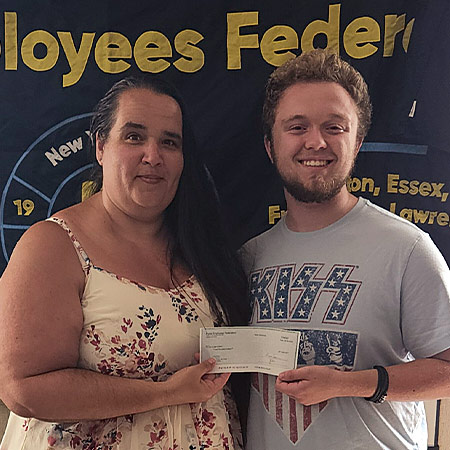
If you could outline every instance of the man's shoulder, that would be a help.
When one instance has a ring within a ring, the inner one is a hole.
[[[388,232],[391,237],[402,237],[406,239],[411,239],[415,240],[421,237],[427,236],[428,234],[417,226],[404,218],[400,217],[380,206],[373,203],[366,199],[362,199],[364,203],[364,207],[361,211],[361,218],[366,222],[367,230],[382,232],[383,233]]]
[[[265,231],[248,240],[242,247],[240,252],[245,269],[249,270],[253,265],[256,256],[269,247],[267,246],[275,245],[279,245],[280,241],[280,235],[282,232],[283,223],[284,219],[281,219],[277,224]]]
[[[252,249],[265,243],[271,242],[273,240],[279,237],[282,230],[284,219],[282,219],[273,226],[267,230],[251,238],[242,246],[245,250],[249,251]]]

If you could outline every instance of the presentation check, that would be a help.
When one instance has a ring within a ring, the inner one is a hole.
[[[200,335],[200,362],[212,357],[216,359],[216,365],[211,373],[236,372],[260,372],[273,375],[277,375],[283,371],[296,368],[300,334],[296,331],[275,328],[255,327],[219,327],[215,328],[202,328]]]

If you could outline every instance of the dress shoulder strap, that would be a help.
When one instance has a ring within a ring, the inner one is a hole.
[[[81,264],[82,268],[86,275],[88,274],[91,265],[91,261],[78,240],[67,224],[64,220],[57,217],[51,217],[45,220],[56,223],[67,232],[71,240]]]

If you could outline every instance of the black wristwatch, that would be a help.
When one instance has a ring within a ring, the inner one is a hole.
[[[384,402],[386,398],[389,385],[389,376],[387,370],[382,366],[377,365],[372,368],[377,369],[378,377],[377,387],[374,394],[370,397],[365,397],[364,396],[365,400],[380,404]]]

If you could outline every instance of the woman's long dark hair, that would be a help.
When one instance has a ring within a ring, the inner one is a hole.
[[[249,318],[249,305],[247,299],[247,280],[236,251],[232,248],[219,213],[218,201],[213,184],[197,150],[183,101],[174,87],[165,81],[154,77],[143,78],[128,77],[114,84],[94,109],[90,127],[91,139],[94,151],[94,181],[92,191],[97,192],[102,188],[102,171],[95,158],[95,140],[99,139],[103,141],[107,139],[114,123],[120,95],[129,89],[147,89],[156,93],[170,96],[179,104],[182,113],[183,127],[183,146],[184,166],[175,197],[165,212],[165,223],[171,235],[170,252],[171,273],[176,260],[182,261],[193,273],[201,285],[209,302],[211,309],[219,321],[221,316],[220,309],[224,312],[226,323],[234,325],[245,325]]]

